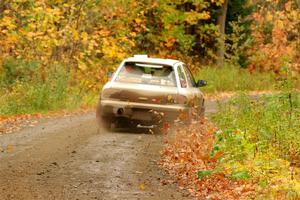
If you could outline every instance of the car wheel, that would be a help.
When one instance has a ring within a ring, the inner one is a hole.
[[[199,116],[200,116],[200,120],[202,120],[205,116],[205,108],[206,107],[202,106]]]
[[[162,127],[160,126],[158,126],[154,128],[149,130],[150,133],[153,134],[157,135],[162,133]]]
[[[192,114],[190,114],[190,124],[193,123],[198,122],[203,120],[205,116],[205,108],[203,105],[201,108],[196,110],[196,109],[192,111]]]
[[[100,130],[102,131],[105,130],[103,131],[107,131],[111,130],[112,119],[107,117],[101,116],[99,118],[98,116],[98,121]]]

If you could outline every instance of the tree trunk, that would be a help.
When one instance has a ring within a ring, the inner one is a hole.
[[[219,30],[220,34],[221,34],[219,43],[219,47],[217,51],[218,61],[217,65],[218,64],[220,67],[224,65],[225,46],[225,28],[226,20],[228,5],[229,0],[225,0],[223,6],[222,5],[221,15],[218,16],[217,21],[217,25],[219,26]]]

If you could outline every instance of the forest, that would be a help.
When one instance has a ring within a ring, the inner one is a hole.
[[[208,98],[224,94],[237,94],[224,105],[220,105],[218,112],[209,117],[209,121],[200,126],[191,128],[192,133],[183,130],[179,131],[174,141],[170,141],[162,153],[161,166],[183,187],[189,189],[190,193],[202,199],[206,197],[210,199],[300,199],[300,102],[299,98],[300,82],[300,0],[295,0],[0,0],[0,120],[15,116],[45,114],[51,111],[70,110],[95,106],[104,83],[108,80],[107,75],[109,71],[114,71],[122,60],[135,54],[146,54],[153,57],[178,59],[184,61],[197,79],[208,80],[208,86],[202,89]],[[273,94],[268,96],[259,96],[256,101],[247,96],[248,92]]]
[[[300,69],[299,60],[300,44],[299,33],[300,25],[299,0],[277,0],[273,1],[255,0],[149,0],[142,1],[128,0],[116,0],[112,1],[104,0],[41,0],[37,1],[27,0],[2,0],[0,4],[0,62],[1,104],[5,105],[0,110],[1,114],[28,113],[59,109],[67,106],[76,107],[96,101],[93,94],[98,94],[100,87],[106,80],[106,73],[115,69],[121,60],[134,54],[147,54],[153,57],[172,58],[184,60],[197,75],[201,69],[210,70],[229,67],[228,76],[234,76],[229,71],[236,70],[246,72],[245,76],[259,72],[259,77],[263,73],[270,79],[278,80],[284,78],[289,74],[294,83],[299,87],[298,75]],[[14,102],[24,109],[16,109],[10,104],[11,100],[19,100]],[[219,92],[212,83],[209,91]],[[265,88],[257,88],[267,90],[271,88],[267,83]]]

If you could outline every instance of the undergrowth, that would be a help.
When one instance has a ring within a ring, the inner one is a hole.
[[[257,183],[257,199],[300,199],[300,105],[299,94],[290,90],[285,90],[279,94],[252,98],[244,94],[239,95],[228,102],[219,106],[219,112],[213,116],[213,120],[220,130],[216,134],[216,141],[213,153],[222,152],[223,156],[219,161],[216,170],[220,170],[230,175],[239,173],[239,178],[251,179]]]
[[[275,94],[249,96],[247,92],[242,92],[225,102],[219,102],[218,112],[210,115],[211,120],[214,124],[206,120],[199,123],[191,125],[187,128],[179,127],[172,139],[168,139],[164,150],[162,154],[161,165],[174,179],[179,185],[189,190],[191,194],[201,199],[249,199],[300,200],[300,94],[295,88],[294,80],[288,71],[286,78],[277,82],[274,87],[279,91]]]
[[[216,139],[215,133],[216,129],[215,125],[210,122],[206,119],[198,123],[194,123],[187,127],[183,127],[180,125],[176,128],[174,134],[168,134],[167,141],[161,155],[160,165],[172,178],[172,180],[178,184],[180,188],[183,188],[189,191],[191,195],[197,197],[197,199],[233,200],[240,199],[251,199],[254,194],[254,185],[244,180],[231,178],[221,170],[216,170],[216,165],[218,164],[218,160],[224,155],[218,152],[213,155],[210,153],[214,150],[214,146]]]
[[[79,81],[74,80],[72,72],[68,72],[64,67],[57,65],[42,69],[40,63],[32,61],[30,62],[22,60],[8,60],[4,63],[3,71],[1,72],[0,83],[0,115],[30,114],[35,113],[44,113],[50,111],[62,109],[74,109],[84,105],[95,103],[96,95],[88,91],[88,88],[81,85]]]
[[[205,87],[201,88],[202,91],[206,93],[228,92],[241,91],[252,91],[271,90],[275,90],[274,86],[276,81],[274,76],[271,72],[265,73],[255,72],[251,73],[246,69],[240,68],[240,67],[227,64],[223,67],[214,67],[208,66],[201,68],[195,78],[199,80],[200,79],[206,80],[209,84]]]

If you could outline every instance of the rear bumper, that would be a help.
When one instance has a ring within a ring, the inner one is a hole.
[[[170,105],[150,104],[146,103],[128,102],[116,100],[101,100],[99,103],[98,111],[101,116],[106,117],[122,117],[134,120],[145,121],[155,121],[158,117],[162,117],[165,119],[163,120],[172,121],[178,117],[179,113],[185,112],[189,112],[189,107],[182,105],[176,104]]]

